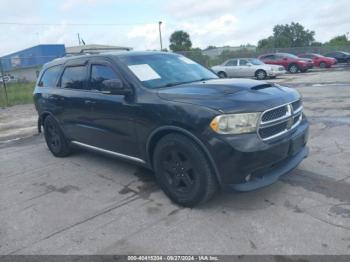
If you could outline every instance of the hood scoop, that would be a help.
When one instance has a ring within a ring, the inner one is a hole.
[[[271,84],[269,84],[265,83],[267,84],[262,84],[251,87],[252,90],[259,90],[272,87],[274,86]]]

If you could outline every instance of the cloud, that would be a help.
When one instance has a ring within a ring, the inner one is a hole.
[[[98,4],[106,4],[106,2],[111,2],[108,0],[63,0],[59,7],[61,11],[68,11],[73,10],[76,8],[80,8],[81,6],[88,7],[92,7],[97,5]]]
[[[213,0],[200,0],[202,1],[194,0],[177,0],[170,3],[164,8],[166,12],[175,17],[180,18],[184,18],[213,17],[227,13],[232,13],[240,9],[250,9],[255,8],[266,2],[268,0],[251,0],[247,1],[237,0],[219,0],[221,1]]]

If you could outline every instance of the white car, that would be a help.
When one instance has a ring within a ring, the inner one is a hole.
[[[258,80],[262,80],[268,78],[274,78],[278,76],[286,73],[285,68],[282,66],[274,65],[270,65],[266,64],[259,60],[254,58],[238,58],[236,59],[231,59],[226,61],[222,64],[217,66],[212,67],[212,69],[219,77],[223,78],[230,77],[228,78],[235,77],[254,77],[258,79]]]

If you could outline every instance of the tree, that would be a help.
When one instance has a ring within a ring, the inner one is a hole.
[[[258,42],[258,48],[282,48],[295,47],[310,46],[315,41],[314,36],[316,32],[305,29],[301,24],[292,22],[289,26],[288,24],[282,25],[278,25],[274,26],[273,31],[273,35],[267,38],[263,39]]]
[[[175,52],[180,51],[188,51],[191,49],[192,45],[189,34],[187,32],[180,30],[179,31],[175,31],[170,37],[170,44],[169,48],[173,51]]]
[[[341,36],[337,36],[333,38],[328,42],[325,43],[325,45],[330,46],[339,46],[350,45],[350,40],[349,42],[346,36],[347,35],[339,35]]]

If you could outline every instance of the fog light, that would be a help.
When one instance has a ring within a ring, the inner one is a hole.
[[[245,181],[248,182],[251,180],[251,174],[249,174],[245,177]]]

